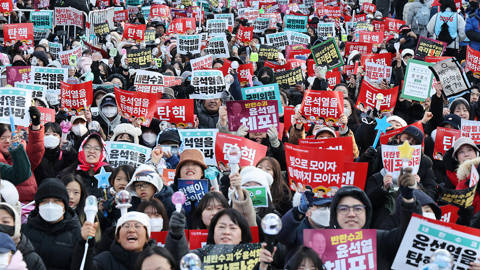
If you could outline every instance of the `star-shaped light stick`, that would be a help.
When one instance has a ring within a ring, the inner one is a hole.
[[[106,172],[104,168],[105,167],[101,167],[100,173],[99,173],[94,176],[98,181],[98,188],[102,188],[104,191],[105,199],[107,199],[107,197],[106,190],[109,185],[109,181],[108,180],[111,174],[111,172]]]
[[[392,125],[387,122],[387,117],[385,116],[382,118],[376,118],[375,120],[377,124],[375,127],[375,130],[377,130],[377,134],[373,144],[372,147],[375,148],[376,148],[377,145],[381,134],[386,132],[387,128],[391,126]]]
[[[402,159],[402,167],[406,167],[405,164],[412,159],[414,148],[410,146],[410,145],[406,139],[403,144],[397,147],[400,153],[399,157]]]

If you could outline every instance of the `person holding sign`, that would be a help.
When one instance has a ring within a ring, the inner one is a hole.
[[[470,186],[470,180],[472,176],[472,166],[479,170],[480,160],[480,151],[478,147],[470,138],[461,137],[456,140],[453,149],[453,155],[459,163],[459,164],[456,176],[457,176],[458,182],[455,188],[456,190],[468,189]],[[475,191],[475,196],[473,202],[474,213],[480,212],[480,195]]]
[[[291,204],[292,196],[291,191],[282,175],[281,170],[280,164],[275,158],[266,156],[268,157],[263,158],[257,163],[256,167],[270,174],[273,178],[273,182],[270,188],[272,196],[272,202],[275,209],[283,215],[292,207],[292,202]]]

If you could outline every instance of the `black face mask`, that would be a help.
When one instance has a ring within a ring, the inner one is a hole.
[[[8,234],[9,236],[13,236],[14,234],[15,228],[16,227],[7,225],[1,224],[0,225],[0,232]]]

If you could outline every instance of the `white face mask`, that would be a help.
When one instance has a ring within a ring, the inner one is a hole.
[[[321,208],[314,209],[312,212],[311,217],[310,217],[315,224],[320,225],[325,227],[329,226],[330,216],[330,212],[329,208],[325,207],[321,207]]]
[[[154,232],[158,232],[162,231],[163,227],[163,219],[160,217],[156,217],[158,218],[150,218],[151,231]]]
[[[73,125],[71,131],[77,136],[81,137],[88,132],[88,131],[87,127],[83,124],[76,124],[78,125]]]
[[[64,209],[62,206],[55,203],[50,202],[39,206],[39,213],[40,215],[45,221],[50,222],[54,222],[58,220],[62,217],[64,213]]]
[[[1,253],[0,256],[0,269],[6,269],[9,264],[10,256],[10,252],[6,252],[8,253]]]
[[[423,214],[423,218],[424,217],[431,219],[436,220],[436,217],[434,213],[432,212],[423,212],[422,216]]]
[[[117,114],[117,107],[115,106],[107,106],[102,108],[102,112],[107,118],[111,118],[116,116]]]
[[[46,135],[48,136],[44,136],[44,144],[45,148],[49,149],[53,149],[57,147],[59,145],[60,141],[60,140],[57,136],[51,135]]]
[[[351,114],[352,113],[350,108],[344,108],[344,113],[348,118]]]
[[[147,144],[151,146],[155,144],[156,139],[157,135],[154,133],[148,132],[142,134],[142,138],[145,142]]]

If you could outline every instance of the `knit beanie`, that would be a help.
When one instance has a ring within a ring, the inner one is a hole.
[[[55,178],[46,178],[39,186],[34,198],[37,206],[39,205],[41,201],[47,198],[51,197],[61,199],[66,209],[69,205],[69,199],[67,191],[65,186],[59,179]]]

